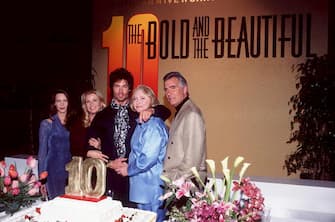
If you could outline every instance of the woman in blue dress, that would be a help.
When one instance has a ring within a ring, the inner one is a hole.
[[[124,176],[129,176],[130,183],[129,200],[136,203],[139,209],[152,211],[157,213],[157,222],[163,221],[165,216],[164,210],[162,207],[162,202],[158,198],[163,195],[163,183],[160,178],[163,168],[163,161],[166,153],[166,149],[168,138],[168,131],[165,124],[162,119],[152,116],[147,122],[141,123],[137,122],[137,125],[131,139],[131,150],[127,166],[116,171]],[[140,85],[133,92],[131,103],[131,108],[138,113],[149,108],[159,104],[157,99],[152,89],[144,85]]]
[[[67,181],[68,174],[65,168],[66,164],[71,160],[69,132],[66,126],[69,119],[69,98],[68,93],[62,90],[57,90],[52,96],[52,103],[50,109],[50,117],[41,121],[39,131],[39,141],[38,166],[39,174],[47,172],[48,174],[46,184],[42,186],[45,189],[49,199],[52,199],[65,193],[65,188]]]

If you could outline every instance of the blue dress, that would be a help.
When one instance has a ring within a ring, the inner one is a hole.
[[[131,150],[128,163],[128,172],[130,184],[129,200],[138,203],[138,208],[145,210],[149,210],[157,213],[157,221],[163,221],[164,217],[164,211],[160,209],[162,202],[158,199],[163,193],[163,183],[159,176],[162,174],[164,157],[165,157],[168,138],[168,131],[162,119],[155,117],[151,117],[147,122],[140,124],[138,122],[131,139]]]
[[[65,193],[65,188],[67,181],[68,174],[65,168],[66,165],[71,159],[69,136],[69,131],[61,124],[60,120],[56,114],[50,118],[52,119],[45,119],[41,121],[39,132],[39,144],[38,161],[38,165],[39,173],[46,171],[48,172],[46,187],[48,192],[48,198],[52,199],[56,197]]]

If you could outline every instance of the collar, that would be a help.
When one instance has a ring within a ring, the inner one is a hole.
[[[126,101],[128,102],[124,105],[121,105],[117,103],[116,102],[113,98],[111,104],[111,107],[117,110],[121,108],[127,108],[129,105],[129,101]]]
[[[183,101],[178,105],[176,106],[176,110],[175,117],[183,105],[188,99],[189,101],[189,97],[187,97],[189,96],[185,97]]]

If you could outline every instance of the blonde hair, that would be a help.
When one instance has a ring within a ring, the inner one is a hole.
[[[150,106],[151,107],[152,107],[156,106],[160,104],[155,94],[151,88],[149,86],[145,85],[138,85],[134,90],[132,96],[130,105],[131,109],[135,111],[133,103],[134,98],[133,97],[136,91],[142,90],[143,93],[149,97],[151,101]]]
[[[89,127],[91,123],[89,118],[89,114],[87,110],[86,103],[86,98],[88,95],[95,94],[99,99],[101,103],[101,106],[99,110],[100,111],[104,108],[106,107],[105,101],[103,95],[98,91],[94,89],[93,90],[89,90],[83,93],[82,92],[81,98],[81,102],[83,113],[83,120],[82,118],[83,126],[85,127]]]

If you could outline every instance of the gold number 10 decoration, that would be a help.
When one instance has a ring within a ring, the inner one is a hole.
[[[66,169],[69,173],[68,178],[68,184],[65,188],[65,194],[73,196],[87,197],[94,198],[99,198],[105,193],[106,181],[106,168],[105,164],[102,160],[93,158],[88,158],[83,161],[82,157],[74,156],[70,162],[66,165]],[[94,167],[96,170],[96,183],[94,187],[92,185],[92,174]]]

